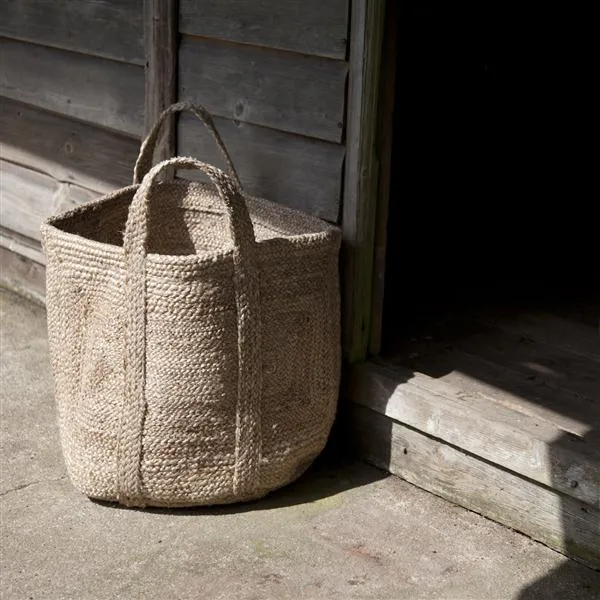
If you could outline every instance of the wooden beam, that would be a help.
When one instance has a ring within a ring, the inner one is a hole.
[[[387,3],[381,72],[378,123],[378,151],[380,158],[380,168],[375,223],[371,318],[369,349],[371,356],[380,353],[382,338],[386,262],[388,217],[390,197],[390,184],[392,168],[392,152],[394,129],[394,115],[396,71],[398,4],[395,0]]]
[[[380,67],[385,17],[385,3],[381,0],[353,0],[351,11],[351,21],[348,96],[345,177],[342,221],[344,273],[343,315],[344,347],[346,358],[351,362],[362,360],[366,357],[369,348],[372,295],[373,263],[379,165],[376,147]]]
[[[600,363],[600,339],[596,330],[595,323],[593,328],[573,320],[561,318],[549,313],[536,313],[507,318],[487,319],[485,322],[506,331],[537,340],[596,361]]]
[[[477,331],[454,342],[453,347],[462,352],[518,373],[524,380],[531,379],[544,383],[544,387],[575,393],[588,400],[588,404],[595,405],[600,397],[600,369],[597,361],[587,356],[574,353],[558,346],[541,343],[517,333],[482,325]]]
[[[145,63],[145,109],[144,132],[146,136],[162,111],[177,100],[177,82],[178,24],[178,0],[144,0],[144,41],[146,62]],[[160,137],[156,146],[155,157],[156,161],[164,160],[174,155],[176,144],[175,118],[171,117],[165,123]]]
[[[395,474],[415,485],[523,533],[595,569],[600,569],[600,511],[593,506],[495,466],[455,447],[423,434],[396,421],[362,406],[351,405],[351,417],[353,440],[359,452],[371,463]]]
[[[570,439],[564,431],[553,423],[514,410],[498,402],[491,386],[485,393],[452,386],[437,379],[398,367],[393,368],[369,362],[353,367],[349,391],[352,400],[407,426],[452,445],[491,463],[590,504],[600,510],[600,449],[592,442],[586,443],[585,436],[575,438],[577,443],[562,441]]]

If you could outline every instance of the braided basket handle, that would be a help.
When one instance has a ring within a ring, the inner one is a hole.
[[[131,506],[144,506],[143,483],[141,477],[142,441],[146,407],[145,394],[146,370],[146,268],[149,198],[155,180],[161,172],[172,167],[199,170],[205,173],[216,187],[226,208],[233,245],[234,286],[237,315],[238,355],[238,394],[236,416],[236,440],[233,490],[235,495],[247,495],[257,486],[261,444],[260,406],[262,390],[260,288],[259,272],[253,228],[242,194],[231,178],[219,169],[192,158],[176,157],[162,162],[152,168],[139,186],[130,205],[123,243],[126,275],[125,286],[126,313],[124,401],[122,407],[117,449],[117,485],[119,502]],[[169,186],[174,184],[164,183],[159,185]]]
[[[239,189],[242,189],[239,177],[224,143],[215,126],[211,114],[201,105],[192,103],[188,101],[184,101],[172,105],[163,111],[159,117],[141,146],[139,155],[134,168],[133,184],[139,184],[149,171],[152,165],[155,149],[161,129],[164,123],[171,114],[188,111],[195,115],[205,126],[211,134],[216,144],[227,167],[227,171],[235,182]]]
[[[153,184],[162,171],[166,171],[171,167],[201,171],[205,173],[216,187],[220,197],[227,210],[231,235],[235,247],[239,247],[250,240],[254,241],[253,227],[246,206],[245,201],[239,187],[233,182],[232,178],[216,167],[193,158],[185,157],[175,157],[164,161],[155,166],[145,175],[134,196],[129,208],[129,212],[124,235],[124,247],[126,255],[130,253],[140,255],[145,252],[150,191]]]

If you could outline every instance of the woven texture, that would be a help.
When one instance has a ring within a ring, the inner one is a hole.
[[[263,200],[243,195],[229,159],[233,179],[216,168],[190,158],[169,159],[146,172],[152,141],[144,147],[136,168],[136,184],[49,220],[41,228],[47,259],[48,328],[62,446],[67,469],[75,486],[91,497],[134,506],[177,506],[226,503],[257,498],[298,478],[324,448],[335,414],[340,372],[338,263],[339,230],[318,220]],[[162,171],[175,168],[198,169],[207,175],[211,183],[159,180]],[[176,111],[190,106],[176,105]]]

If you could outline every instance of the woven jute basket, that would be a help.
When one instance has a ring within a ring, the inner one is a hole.
[[[209,116],[203,108],[182,102],[167,109],[142,146],[132,185],[48,220],[41,228],[47,259],[47,303],[49,338],[62,447],[69,476],[79,490],[91,497],[132,506],[182,506],[225,503],[255,499],[290,482],[303,473],[325,445],[336,411],[340,369],[338,256],[340,237],[337,229],[317,219],[242,193],[236,173]],[[173,158],[150,168],[160,124],[171,112],[190,109],[208,125],[224,156],[231,175],[192,158]],[[161,179],[162,175],[177,168],[202,170],[211,183]]]

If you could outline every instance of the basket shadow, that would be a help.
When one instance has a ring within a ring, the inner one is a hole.
[[[388,477],[388,473],[354,459],[342,456],[340,450],[328,446],[312,465],[300,478],[288,485],[272,492],[263,498],[247,502],[222,505],[171,508],[162,507],[129,508],[110,502],[90,499],[94,504],[124,510],[134,510],[157,514],[188,515],[222,515],[271,510],[305,504],[310,504],[355,488],[367,485]]]

